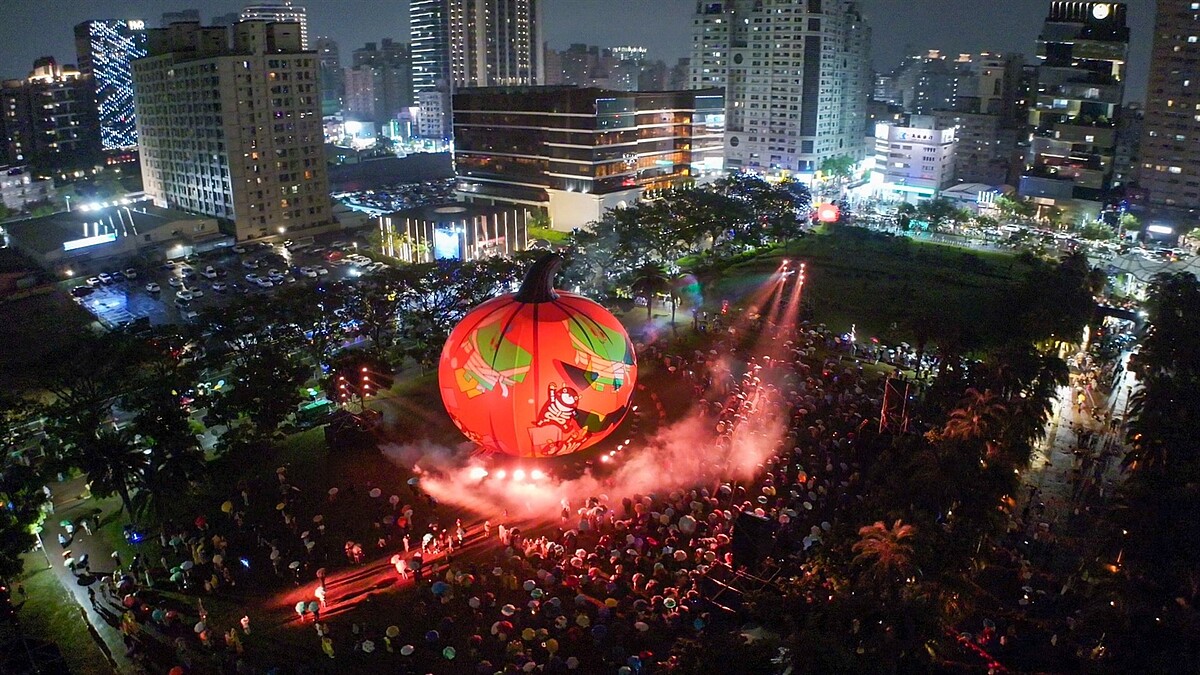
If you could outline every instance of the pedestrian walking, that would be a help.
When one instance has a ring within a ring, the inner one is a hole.
[[[67,538],[63,533],[59,533],[57,537],[59,543],[61,547],[65,548],[68,542]]]
[[[335,654],[332,639],[326,636],[321,638],[321,642],[322,650],[331,660],[335,658]]]
[[[81,525],[88,536],[91,536],[93,533],[89,519],[85,517],[81,521]]]

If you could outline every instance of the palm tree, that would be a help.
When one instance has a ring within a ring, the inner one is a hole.
[[[1006,406],[989,390],[980,391],[972,387],[967,389],[959,407],[951,412],[942,432],[943,437],[965,440],[981,438],[990,442],[1002,421]]]
[[[71,462],[87,475],[94,495],[103,497],[118,494],[127,513],[135,514],[132,496],[135,490],[142,484],[149,461],[144,449],[136,445],[128,432],[104,425],[91,438],[83,439],[71,449]]]
[[[889,588],[895,580],[904,576],[912,567],[913,547],[907,540],[916,534],[915,526],[904,524],[898,518],[890,529],[881,520],[859,529],[859,540],[853,544],[852,549],[856,554],[853,560],[854,564],[863,566],[863,574],[873,582]]]
[[[645,297],[647,302],[647,320],[651,320],[654,299],[656,295],[670,290],[670,282],[661,264],[648,263],[638,269],[631,284],[631,289],[635,296]]]

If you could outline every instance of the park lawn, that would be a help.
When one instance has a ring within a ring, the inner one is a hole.
[[[942,333],[948,323],[964,334],[968,343],[989,345],[1012,328],[1021,308],[1010,300],[1037,263],[1003,253],[986,253],[932,245],[853,228],[834,228],[824,233],[813,233],[788,245],[723,269],[707,295],[710,302],[744,297],[767,280],[785,257],[807,264],[803,299],[812,306],[814,320],[842,333],[855,325],[860,339],[883,335],[888,341],[918,339],[914,328],[924,323],[932,334]]]
[[[112,675],[112,669],[89,633],[77,603],[72,599],[45,565],[45,560],[40,552],[33,552],[26,555],[26,570],[33,570],[23,580],[28,599],[21,605],[20,616],[25,633],[54,643],[59,646],[66,665],[71,673],[78,675]]]

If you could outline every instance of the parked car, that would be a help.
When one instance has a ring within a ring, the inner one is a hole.
[[[199,317],[199,313],[192,309],[188,309],[181,312],[182,318],[187,321],[196,321]]]
[[[224,292],[227,288],[227,283],[218,281],[212,284],[212,290],[216,292]]]
[[[325,275],[329,274],[329,270],[323,267],[316,267],[312,270],[319,276]]]
[[[161,269],[166,271],[170,271],[176,269],[176,262],[168,260],[161,265]]]
[[[102,273],[98,275],[99,282],[106,285],[113,282],[112,276],[107,273]]]
[[[113,283],[117,283],[122,282],[126,280],[126,276],[122,272],[118,271],[116,272],[110,273],[110,278]]]
[[[73,297],[78,298],[86,297],[94,293],[94,288],[84,285],[72,288],[70,292]]]
[[[189,290],[193,297],[194,298],[199,298],[204,296],[204,291],[199,288],[194,288]]]
[[[249,273],[244,277],[247,282],[253,283],[257,283],[260,277],[257,273]]]
[[[138,271],[133,268],[129,268],[123,271],[126,278],[131,280],[138,278]]]
[[[270,288],[274,285],[271,280],[264,278],[259,277],[255,282],[259,287],[264,288]]]
[[[318,275],[316,271],[311,268],[307,267],[299,267],[299,273],[304,276],[310,278],[316,278]]]
[[[161,288],[159,284],[154,282],[148,282],[145,286],[145,290],[149,293],[157,293],[161,291]]]
[[[185,289],[177,291],[175,295],[177,300],[181,300],[186,302],[191,301],[194,297],[192,292]]]
[[[98,277],[94,276],[88,278],[85,282],[87,285],[94,288],[102,285],[102,281]]]
[[[258,269],[259,265],[258,261],[253,259],[242,260],[242,266],[247,269]]]
[[[247,248],[241,245],[236,245],[232,247],[233,252],[240,254],[243,254],[247,252]]]
[[[184,280],[180,277],[171,276],[168,280],[169,286],[176,288],[181,288],[184,284]]]
[[[178,268],[180,274],[184,277],[190,277],[195,275],[195,271],[194,268],[184,265]]]
[[[218,272],[214,267],[210,265],[205,268],[199,275],[206,279],[213,280],[218,277]]]

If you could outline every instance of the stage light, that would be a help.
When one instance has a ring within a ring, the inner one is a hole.
[[[531,472],[530,476],[533,480],[538,481],[546,478],[546,474],[540,470],[536,469]]]
[[[472,467],[469,471],[469,475],[472,480],[481,480],[488,476],[488,471],[482,467],[475,466],[477,467]]]
[[[502,480],[506,478],[507,474],[506,470],[501,469],[501,470],[496,471],[495,476],[498,479]]]
[[[518,469],[513,472],[513,480],[518,481],[523,481],[526,477],[525,471],[521,469]]]

